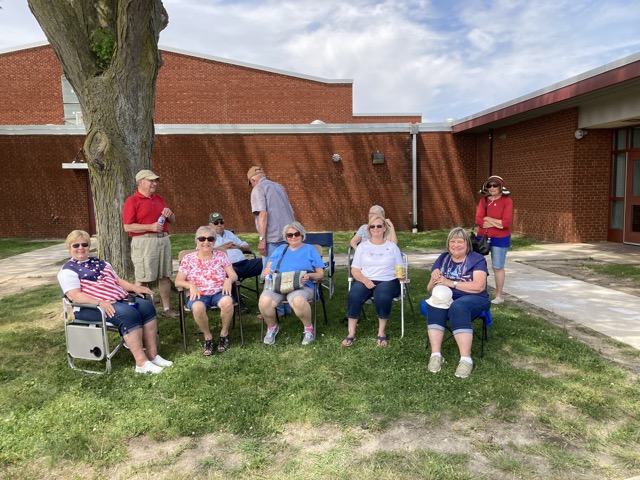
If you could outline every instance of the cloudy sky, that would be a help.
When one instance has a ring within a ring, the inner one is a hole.
[[[451,118],[463,118],[640,51],[640,37],[637,24],[640,17],[640,1],[632,0],[304,0],[163,0],[171,21],[160,37],[160,45],[330,79],[353,79],[354,113],[421,113],[425,122],[441,122]],[[26,0],[0,0],[0,51],[46,39],[28,8]]]

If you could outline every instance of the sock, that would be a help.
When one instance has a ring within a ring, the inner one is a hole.
[[[313,331],[313,327],[312,326],[310,327],[305,327],[305,332],[311,331],[311,332]]]
[[[276,323],[273,327],[269,327],[268,325],[268,330],[273,330],[271,329],[277,328],[278,325]]]
[[[441,352],[435,352],[431,354],[432,357],[435,356],[439,357],[443,356],[441,354]]]
[[[473,361],[471,357],[469,357],[461,356],[460,359],[462,361],[464,361],[468,363],[473,364]]]
[[[165,306],[164,308],[163,306],[163,309],[165,312],[170,310],[170,307]]]

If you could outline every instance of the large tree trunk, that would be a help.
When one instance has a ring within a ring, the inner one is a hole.
[[[162,62],[158,49],[159,32],[167,26],[168,18],[161,0],[28,0],[28,4],[61,63],[63,71],[75,91],[80,103],[87,132],[84,145],[94,202],[99,240],[99,256],[110,262],[121,276],[131,279],[133,271],[130,256],[130,243],[122,223],[122,210],[125,199],[135,191],[135,173],[142,168],[150,168],[153,137],[153,117],[157,75]],[[97,31],[111,32],[115,40],[114,54],[101,62],[92,49],[92,34]]]

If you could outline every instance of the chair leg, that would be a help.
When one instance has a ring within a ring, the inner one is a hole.
[[[413,302],[410,294],[410,290],[407,286],[406,288],[406,292],[410,307],[413,320],[415,323],[415,314]]]
[[[183,338],[183,346],[185,354],[187,353],[186,328],[185,327],[185,314],[184,310],[185,306],[185,294],[184,290],[180,291],[178,296],[179,300],[179,312],[180,330],[182,334]]]

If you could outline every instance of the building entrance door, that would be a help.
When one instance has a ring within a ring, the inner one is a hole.
[[[640,152],[629,152],[626,168],[626,175],[624,228],[623,243],[640,244]]]

